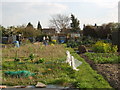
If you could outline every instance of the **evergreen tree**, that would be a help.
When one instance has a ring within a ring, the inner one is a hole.
[[[34,28],[33,27],[33,25],[29,22],[27,26],[28,27]]]
[[[76,31],[80,30],[79,24],[80,24],[78,19],[76,18],[75,17],[72,13],[71,15],[71,22],[72,20],[71,27],[73,32],[78,32]]]
[[[37,37],[39,35],[39,31],[36,30],[30,22],[29,22],[27,26],[26,25],[25,29],[22,30],[23,36],[26,37]]]
[[[40,23],[40,21],[38,21],[37,30],[41,30],[42,28],[42,27]]]

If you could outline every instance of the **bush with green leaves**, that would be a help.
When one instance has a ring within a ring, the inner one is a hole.
[[[69,47],[73,48],[77,46],[76,43],[67,43],[67,47]]]
[[[37,64],[42,63],[46,60],[43,58],[41,58],[35,62]]]
[[[79,46],[80,45],[90,45],[95,44],[96,40],[90,37],[81,37],[76,40],[74,39],[70,39],[67,43],[67,47],[75,48]]]
[[[44,58],[40,58],[39,61],[41,63],[42,63],[46,60]]]
[[[115,53],[88,53],[90,52],[84,54],[90,59],[91,60],[92,60],[96,63],[105,63],[103,64],[108,63],[120,63],[120,56],[119,56]]]
[[[112,53],[113,52],[117,52],[118,48],[117,45],[112,45],[111,48]]]
[[[33,61],[35,57],[35,56],[32,52],[29,56],[30,59],[33,63]]]
[[[116,52],[117,52],[118,49],[116,45],[112,45],[111,43],[105,43],[102,41],[98,41],[93,45],[92,49],[94,52],[103,53]]]
[[[20,58],[15,57],[14,59],[15,63],[16,61],[20,61]]]
[[[75,48],[76,47],[80,44],[80,42],[76,42],[73,40],[71,40],[67,42],[67,47]]]
[[[95,41],[93,40],[87,39],[82,41],[82,45],[90,45],[95,43]]]

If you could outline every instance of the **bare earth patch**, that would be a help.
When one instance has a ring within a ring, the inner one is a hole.
[[[120,64],[96,64],[91,60],[88,59],[87,56],[81,54],[80,56],[84,58],[86,62],[90,64],[90,66],[100,74],[104,76],[104,77],[110,84],[113,88],[120,88],[120,75],[119,77],[120,73]]]

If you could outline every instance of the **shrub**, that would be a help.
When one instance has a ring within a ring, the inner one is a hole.
[[[40,58],[39,60],[35,62],[36,64],[43,63],[44,62],[44,58]]]
[[[30,59],[33,63],[33,59],[35,58],[35,56],[32,52],[29,56]]]
[[[15,57],[14,60],[15,61],[20,61],[20,58]]]
[[[90,39],[85,39],[87,40],[83,40],[82,44],[85,45],[90,45],[95,43],[95,41]]]
[[[40,58],[39,61],[41,63],[45,62],[44,61],[44,58]]]
[[[92,48],[94,52],[103,53],[116,52],[117,52],[117,48],[118,49],[116,45],[113,45],[109,43],[104,43],[103,41],[100,41],[96,42],[93,46],[93,48]]]
[[[69,47],[74,48],[78,46],[78,43],[74,41],[68,41],[67,43],[67,47]]]
[[[118,48],[117,45],[112,45],[111,49],[113,53],[114,52],[117,52]]]
[[[77,40],[72,39],[68,40],[67,45],[67,47],[75,48],[79,46],[80,45],[90,45],[95,44],[96,40],[92,38],[88,37],[80,37],[82,38],[78,38]]]

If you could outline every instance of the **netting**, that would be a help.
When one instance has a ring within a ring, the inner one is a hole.
[[[5,71],[4,74],[9,76],[16,77],[25,77],[34,76],[35,74],[28,71]]]

